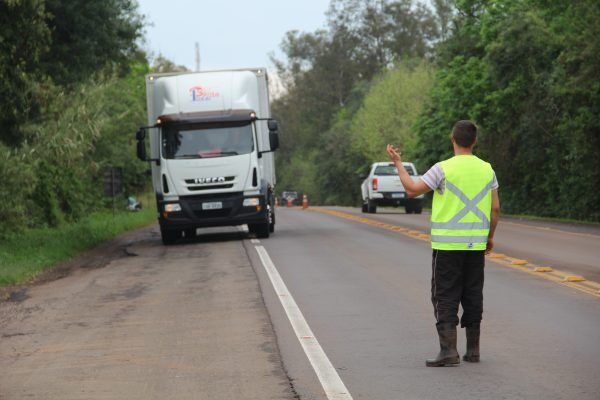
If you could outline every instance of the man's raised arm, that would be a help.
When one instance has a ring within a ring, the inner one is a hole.
[[[387,144],[386,150],[391,160],[395,165],[398,171],[399,176],[402,183],[406,191],[408,197],[416,197],[427,192],[431,190],[431,188],[421,180],[416,182],[412,180],[412,179],[406,170],[403,164],[400,155],[402,154],[395,148],[391,144]]]

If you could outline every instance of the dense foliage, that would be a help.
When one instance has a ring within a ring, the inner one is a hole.
[[[452,154],[448,135],[455,121],[462,119],[474,119],[482,129],[476,153],[491,161],[498,175],[503,209],[509,212],[600,221],[600,211],[594,187],[600,182],[600,160],[595,154],[600,148],[600,83],[597,78],[600,74],[600,8],[596,1],[480,0],[433,1],[433,11],[414,1],[334,0],[329,13],[327,29],[313,33],[289,32],[281,45],[287,59],[277,64],[289,90],[274,105],[274,112],[282,122],[282,151],[277,157],[280,189],[307,191],[316,202],[357,204],[360,180],[355,177],[372,162],[386,159],[384,145],[388,141],[400,145],[406,158],[416,162],[422,171]]]
[[[147,167],[135,159],[134,131],[145,122],[144,75],[149,68],[143,54],[136,50],[136,41],[141,35],[141,20],[135,10],[135,2],[127,0],[100,1],[4,0],[0,2],[0,84],[1,88],[0,107],[3,111],[0,120],[0,237],[26,227],[56,226],[82,217],[105,206],[107,202],[102,193],[102,176],[106,167],[123,168],[125,189],[128,194],[141,190],[146,180],[144,172]]]
[[[467,117],[477,121],[483,130],[478,148],[480,154],[492,162],[500,179],[503,208],[509,212],[600,221],[600,210],[595,189],[600,180],[600,160],[596,155],[600,145],[600,46],[597,38],[600,33],[600,7],[596,1],[567,1],[517,0],[497,2],[471,0],[457,2],[459,17],[454,35],[439,47],[439,69],[429,105],[422,115],[416,132],[420,140],[419,158],[425,166],[450,153],[442,145],[453,120]]]

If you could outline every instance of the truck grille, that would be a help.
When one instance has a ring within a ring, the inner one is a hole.
[[[233,187],[233,184],[223,184],[221,185],[200,186],[188,186],[188,190],[191,191],[200,191],[204,190],[221,189],[228,189]]]

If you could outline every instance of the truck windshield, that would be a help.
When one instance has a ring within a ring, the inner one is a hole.
[[[386,165],[382,166],[377,166],[374,172],[374,175],[381,176],[393,176],[398,175],[398,171],[396,167],[392,165]],[[413,170],[412,166],[408,165],[405,165],[405,168],[409,175],[414,176],[415,174],[414,170]]]
[[[163,136],[162,140],[163,150],[163,156],[168,159],[211,158],[232,156],[251,153],[254,149],[254,145],[252,125],[248,122],[240,123],[213,124],[200,127],[196,125],[190,125],[168,126],[163,129]]]

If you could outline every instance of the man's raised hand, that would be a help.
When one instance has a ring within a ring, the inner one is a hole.
[[[388,144],[386,148],[386,150],[392,162],[400,162],[401,160],[401,152],[398,151],[393,145],[389,144]]]

